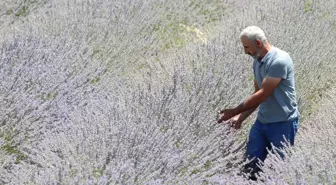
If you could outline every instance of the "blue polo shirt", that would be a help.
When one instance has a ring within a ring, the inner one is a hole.
[[[268,52],[263,58],[262,60],[254,60],[253,65],[254,77],[258,84],[259,88],[261,88],[261,85],[264,78],[267,77],[281,78],[282,79],[271,95],[263,102],[259,106],[258,116],[257,118],[260,122],[265,123],[269,123],[286,121],[294,119],[300,116],[298,110],[296,96],[294,80],[294,73],[293,62],[291,58],[288,53],[276,47],[272,47]]]

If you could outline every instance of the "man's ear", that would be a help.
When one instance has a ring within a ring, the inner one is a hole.
[[[256,41],[256,46],[260,48],[263,44],[261,40],[256,40],[255,43]]]

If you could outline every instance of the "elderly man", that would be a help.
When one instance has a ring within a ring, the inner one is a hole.
[[[258,160],[264,161],[267,155],[267,149],[271,149],[272,145],[277,148],[283,147],[282,142],[289,141],[291,145],[294,145],[294,138],[297,131],[299,114],[297,105],[294,81],[294,73],[293,62],[288,53],[271,45],[268,41],[264,33],[259,27],[253,26],[249,26],[241,32],[240,37],[245,53],[253,57],[253,62],[254,82],[255,92],[236,108],[221,110],[221,116],[218,122],[226,121],[230,123],[234,128],[239,129],[243,121],[259,106],[257,118],[250,131],[247,145],[246,156],[252,161],[245,167],[251,171],[251,179],[255,179],[255,175],[261,169],[257,166]]]

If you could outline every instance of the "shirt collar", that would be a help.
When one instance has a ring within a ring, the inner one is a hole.
[[[267,61],[270,56],[274,53],[275,49],[275,47],[271,46],[271,48],[261,60],[257,60],[259,59],[256,60],[260,63],[263,63]]]

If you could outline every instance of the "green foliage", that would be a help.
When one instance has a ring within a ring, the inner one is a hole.
[[[160,130],[162,133],[167,133],[167,132],[169,129],[169,127],[167,126],[162,126],[161,125]]]
[[[39,96],[41,99],[41,100],[45,101],[49,100],[53,100],[57,97],[58,93],[58,91],[54,92],[49,92],[45,94],[43,94]]]
[[[101,53],[103,51],[100,49],[96,49],[94,50],[93,51],[91,57],[97,56],[96,55]]]
[[[211,168],[212,164],[213,163],[209,160],[208,159],[204,165],[204,167],[207,171],[208,170]]]
[[[137,183],[138,181],[138,177],[137,175],[134,179],[134,183]]]
[[[15,13],[15,16],[20,17],[24,17],[28,15],[29,14],[28,7],[25,5],[23,5],[19,10],[19,11]]]
[[[95,84],[99,82],[101,79],[98,75],[96,78],[95,76],[95,78],[91,80],[91,84]]]
[[[36,5],[42,4],[44,3],[43,1],[33,0],[24,0],[21,4],[20,8],[18,10],[14,15],[17,17],[24,17],[28,16],[31,11],[35,9],[36,9]],[[12,14],[14,12],[8,12]]]
[[[188,167],[186,166],[182,168],[181,171],[181,176],[184,176],[188,169]]]
[[[21,162],[19,161],[26,160],[27,158],[27,156],[19,150],[18,145],[13,143],[14,134],[14,130],[13,130],[6,132],[3,136],[4,141],[5,141],[4,145],[1,146],[1,150],[2,150],[8,155],[14,155],[16,158],[15,163],[17,164]]]
[[[181,140],[179,138],[176,142],[175,140],[175,147],[179,149],[181,149],[182,145]]]
[[[201,169],[196,169],[198,168],[194,169],[193,169],[189,175],[190,176],[194,175],[201,172]]]
[[[102,176],[106,168],[105,164],[103,167],[92,170],[94,171],[92,172],[94,177],[98,178]]]
[[[308,13],[313,11],[312,6],[312,2],[309,0],[305,0],[304,3],[304,12],[307,13]]]
[[[71,169],[70,172],[70,177],[75,177],[78,172],[79,171],[75,169]],[[92,173],[95,174],[95,172]]]
[[[10,9],[6,11],[6,15],[10,15],[14,13],[13,9]]]
[[[198,13],[195,15],[185,16],[179,15],[185,12],[178,12],[164,11],[162,19],[157,23],[149,26],[148,33],[158,35],[158,39],[163,41],[162,45],[157,48],[161,51],[165,51],[173,48],[183,48],[186,44],[195,42],[198,43],[206,43],[208,38],[207,34],[205,30],[212,25],[220,20],[221,15],[225,13],[227,9],[227,5],[220,0],[212,1],[213,6],[205,6],[203,1],[192,0],[189,5],[185,7],[187,9],[184,11],[194,11]],[[197,16],[204,17],[206,24],[201,28],[197,27],[195,23],[199,20],[196,19]],[[151,5],[155,8],[160,9],[164,9],[163,5],[159,3]]]

